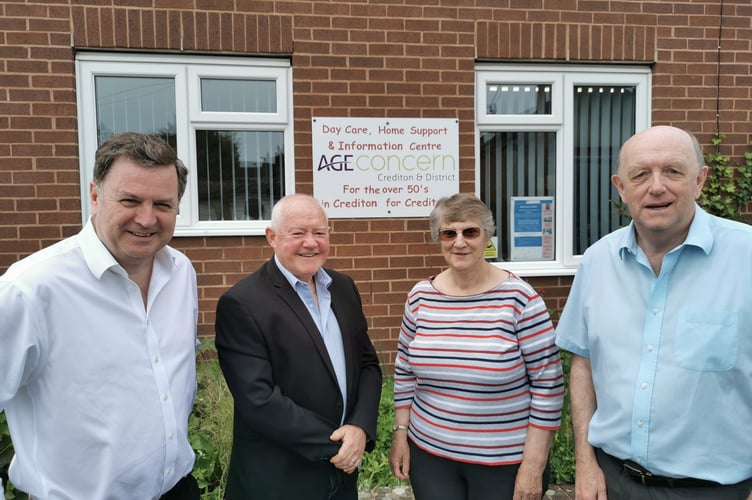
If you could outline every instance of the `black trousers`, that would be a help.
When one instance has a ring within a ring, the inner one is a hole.
[[[690,488],[680,487],[645,486],[626,474],[622,467],[600,449],[596,449],[596,455],[599,464],[604,473],[607,487],[607,495],[609,500],[747,500],[748,496],[752,490],[752,478],[733,485],[723,485],[704,487],[694,487]]]
[[[184,477],[170,490],[160,497],[160,500],[200,500],[200,492],[198,484],[195,478],[190,473]]]
[[[410,480],[414,495],[416,500],[512,500],[519,464],[492,466],[460,462],[436,456],[422,450],[409,441],[410,451]],[[550,474],[549,466],[547,464],[542,480],[542,496],[546,493]]]

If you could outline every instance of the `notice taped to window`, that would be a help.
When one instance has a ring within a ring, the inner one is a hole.
[[[554,260],[554,197],[511,197],[510,204],[510,226],[512,230],[510,241],[510,260],[515,261]]]
[[[459,189],[459,150],[458,119],[408,118],[325,118],[317,117],[312,119],[313,170],[314,195],[322,204],[330,218],[427,217],[439,198],[457,193]]]

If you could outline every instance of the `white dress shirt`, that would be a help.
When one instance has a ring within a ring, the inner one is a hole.
[[[0,410],[5,410],[15,451],[9,474],[14,486],[38,499],[156,499],[192,470],[194,455],[187,437],[187,424],[196,389],[195,361],[197,310],[196,273],[186,256],[168,246],[156,254],[146,308],[139,288],[101,243],[90,222],[77,234],[15,263],[0,279]]]

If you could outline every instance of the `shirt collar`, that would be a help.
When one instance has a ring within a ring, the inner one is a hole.
[[[699,248],[708,255],[713,247],[713,235],[711,229],[711,223],[712,217],[698,205],[695,205],[695,213],[690,226],[689,231],[685,240],[680,246],[694,246]],[[633,220],[621,234],[617,247],[620,257],[624,259],[626,251],[636,256],[638,245],[636,239],[636,235]]]
[[[294,290],[297,283],[305,283],[299,279],[282,265],[275,253],[274,257],[275,263]],[[328,289],[328,288],[332,281],[332,279],[323,268],[320,268],[314,276],[314,280],[316,284]]]
[[[110,269],[127,277],[127,273],[112,255],[96,233],[90,218],[77,236],[84,260],[91,273],[99,280],[105,272]],[[166,248],[162,248],[157,253],[154,260],[155,264],[155,269],[160,268],[168,272],[172,270],[175,266],[174,258],[170,255]]]

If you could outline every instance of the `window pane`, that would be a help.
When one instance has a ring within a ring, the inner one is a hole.
[[[574,230],[573,255],[580,255],[590,245],[606,234],[628,223],[628,218],[623,215],[617,190],[610,181],[621,144],[635,132],[635,87],[605,86],[574,86],[574,150],[573,154],[574,172]]]
[[[483,132],[481,136],[480,156],[481,160],[481,197],[492,211],[496,222],[499,254],[502,260],[509,260],[510,250],[510,238],[509,209],[511,196],[555,196],[556,140],[556,132]]]
[[[277,111],[276,94],[276,82],[272,80],[209,79],[208,79],[201,79],[201,106],[203,111],[214,112],[267,112],[271,113]]]
[[[492,83],[486,85],[488,114],[509,115],[548,115],[552,114],[551,91],[551,84],[519,83]]]
[[[283,132],[197,130],[196,135],[199,208],[199,220],[204,221],[233,220],[270,220],[272,205],[284,195],[284,155]]]
[[[97,141],[101,144],[115,134],[128,131],[159,134],[175,149],[177,145],[176,137],[175,84],[172,78],[97,76],[95,82],[97,125]]]

